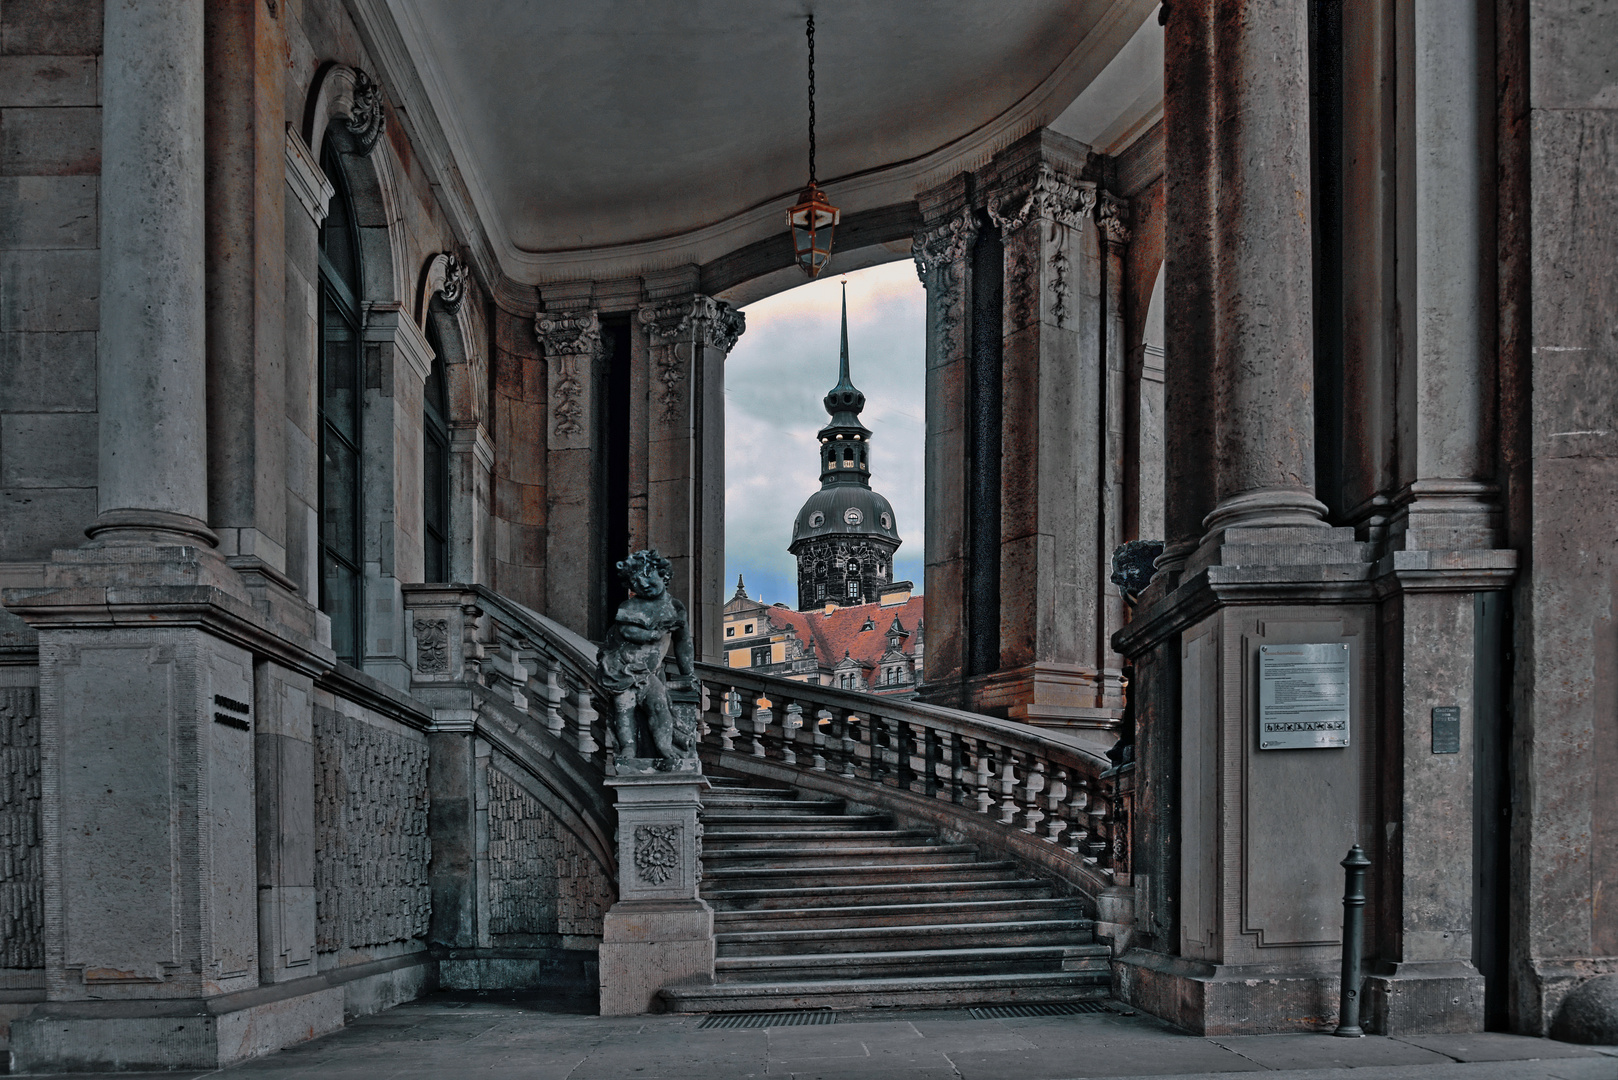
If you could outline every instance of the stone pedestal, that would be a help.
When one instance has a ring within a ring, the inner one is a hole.
[[[696,760],[681,762],[678,770],[661,771],[653,759],[622,758],[617,761],[617,775],[605,782],[616,791],[618,818],[619,900],[605,915],[600,956],[600,1015],[637,1015],[657,1010],[657,990],[679,982],[713,981],[715,955],[713,910],[696,895],[700,878],[700,793],[709,787]]]

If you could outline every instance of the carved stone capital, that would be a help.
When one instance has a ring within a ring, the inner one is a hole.
[[[1124,200],[1111,195],[1103,195],[1095,204],[1095,217],[1104,239],[1109,246],[1120,247],[1128,244],[1132,237],[1132,232],[1127,223],[1129,212],[1128,203]]]
[[[470,275],[470,268],[454,251],[436,254],[429,260],[426,273],[426,287],[430,298],[435,298],[452,314],[457,312],[465,298]]]
[[[976,220],[970,209],[964,209],[956,215],[934,226],[917,231],[913,239],[912,252],[919,278],[925,285],[929,273],[936,268],[956,262],[964,258],[977,232]]]
[[[643,305],[639,313],[639,320],[654,339],[666,342],[687,341],[718,348],[728,353],[745,330],[745,315],[727,302],[697,294]]]
[[[595,356],[601,345],[599,317],[593,309],[577,311],[557,312],[538,312],[535,317],[536,334],[548,359],[562,357]]]
[[[1071,227],[1077,227],[1096,204],[1096,191],[1093,184],[1068,178],[1059,174],[1047,164],[1040,164],[1031,188],[1023,195],[1000,193],[989,197],[986,208],[991,219],[1003,234],[1015,231],[1031,220],[1042,218]],[[1018,205],[1014,212],[1006,213],[1006,206]]]

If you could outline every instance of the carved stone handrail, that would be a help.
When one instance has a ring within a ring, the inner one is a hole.
[[[947,708],[824,687],[700,662],[696,667],[706,695],[703,734],[703,755],[719,766],[781,779],[931,822],[1037,864],[1092,897],[1131,883],[1128,834],[1131,788],[1119,786],[1125,770],[1061,733]]]
[[[596,644],[550,619],[481,585],[404,585],[412,641],[412,682],[418,693],[436,686],[481,685],[588,761],[598,777],[607,773],[608,737],[597,703],[607,698],[596,682]]]

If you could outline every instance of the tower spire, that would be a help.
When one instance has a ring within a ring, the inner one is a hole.
[[[840,385],[851,385],[848,335],[846,279],[842,283],[841,342],[840,371]]]

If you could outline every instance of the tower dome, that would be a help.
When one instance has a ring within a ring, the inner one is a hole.
[[[893,554],[902,542],[891,504],[869,484],[871,432],[859,421],[866,397],[851,383],[845,283],[842,310],[840,380],[822,399],[831,420],[819,431],[821,486],[804,504],[795,518],[789,551],[798,563],[799,610],[805,610],[833,602],[843,606],[877,602],[882,587],[893,582]]]

